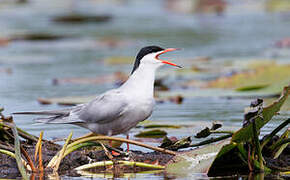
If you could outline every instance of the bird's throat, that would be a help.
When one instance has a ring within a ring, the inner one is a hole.
[[[153,97],[154,86],[155,76],[155,72],[157,68],[153,67],[145,67],[141,65],[140,66],[129,78],[120,88],[121,89],[125,89],[123,90],[129,91],[133,94],[136,94],[142,96],[148,96]]]

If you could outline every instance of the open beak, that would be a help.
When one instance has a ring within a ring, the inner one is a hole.
[[[182,68],[182,67],[176,64],[163,60],[159,59],[159,56],[167,52],[175,51],[176,50],[180,50],[176,48],[167,48],[169,49],[164,49],[166,50],[162,51],[156,55],[155,59],[156,57],[156,59],[161,61],[162,63],[167,64],[172,66],[176,66],[177,67]]]

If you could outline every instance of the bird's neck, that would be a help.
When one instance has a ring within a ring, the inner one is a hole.
[[[131,91],[129,92],[133,94],[131,95],[135,95],[146,98],[151,97],[149,98],[153,97],[154,86],[155,76],[155,72],[158,67],[154,66],[150,67],[150,65],[146,64],[141,64],[134,72],[129,78],[120,88],[122,89],[126,89],[126,91]]]

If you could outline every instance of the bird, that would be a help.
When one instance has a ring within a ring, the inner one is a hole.
[[[158,46],[145,46],[137,54],[132,71],[127,81],[117,88],[109,90],[97,96],[91,101],[87,103],[78,105],[71,108],[56,110],[28,112],[16,112],[12,114],[41,115],[46,115],[46,117],[40,117],[34,120],[37,122],[48,124],[70,124],[77,125],[90,130],[92,133],[110,136],[121,134],[127,135],[127,140],[129,137],[129,131],[133,128],[140,122],[145,120],[152,115],[155,104],[154,95],[153,97],[154,89],[155,73],[158,68],[165,64],[181,68],[179,65],[159,58],[159,56],[165,53],[177,50],[177,48],[170,48],[164,49]],[[129,146],[127,143],[127,151],[129,151]]]

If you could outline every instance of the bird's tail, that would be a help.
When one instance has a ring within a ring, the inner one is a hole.
[[[69,109],[56,110],[46,111],[32,111],[28,112],[30,111],[24,112],[15,112],[11,114],[18,115],[65,115],[69,114],[69,112],[73,109],[71,108]]]
[[[36,118],[35,121],[39,123],[70,123],[65,121],[66,117],[69,116],[70,110],[72,109],[63,109],[65,110],[60,110],[44,111],[26,112],[16,112],[11,114],[18,115],[45,115],[49,117],[44,117]]]

